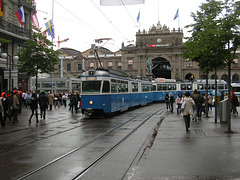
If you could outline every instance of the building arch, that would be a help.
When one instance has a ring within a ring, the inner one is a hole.
[[[191,73],[189,73],[185,75],[185,80],[191,80],[192,75],[194,80],[195,78],[195,76]]]
[[[170,62],[166,58],[162,57],[157,57],[152,59],[152,73],[155,78],[162,78],[171,79],[171,70],[172,68]]]
[[[221,79],[221,80],[228,81],[228,75],[226,74],[222,74]]]
[[[232,82],[239,82],[239,75],[237,74],[233,74],[232,78]]]

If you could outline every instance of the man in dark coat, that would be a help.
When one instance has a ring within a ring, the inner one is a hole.
[[[31,124],[31,120],[34,114],[35,111],[36,119],[36,124],[37,124],[39,123],[38,118],[38,103],[37,94],[34,92],[33,91],[31,99],[29,100],[29,104],[31,111],[32,112],[30,117],[29,120],[29,125]]]
[[[47,95],[46,95],[44,90],[40,93],[39,97],[39,101],[40,111],[40,117],[42,118],[43,117],[45,121],[46,115],[46,110],[48,106],[48,99]]]

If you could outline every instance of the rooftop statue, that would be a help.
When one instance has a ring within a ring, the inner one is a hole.
[[[147,71],[148,73],[152,73],[152,62],[149,57],[146,62],[147,67]]]

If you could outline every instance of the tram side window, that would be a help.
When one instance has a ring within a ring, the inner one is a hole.
[[[163,89],[162,84],[157,84],[157,91],[162,91]]]
[[[167,84],[163,84],[163,90],[167,90],[168,89],[168,85]]]
[[[110,90],[110,85],[109,81],[104,81],[103,83],[103,87],[102,92],[104,93],[108,93]]]
[[[126,81],[124,81],[124,87],[125,85],[124,90],[124,92],[128,92],[128,82]]]
[[[138,92],[138,83],[132,83],[132,92]]]
[[[197,89],[199,90],[203,90],[204,89],[204,85],[202,84],[198,84],[197,88],[198,87]]]
[[[181,84],[181,90],[187,90],[186,85],[187,84]]]
[[[220,90],[224,90],[224,84],[218,84],[218,89]]]
[[[116,80],[112,79],[111,82],[111,93],[116,93],[117,91],[117,85]]]
[[[176,90],[176,85],[174,84],[168,84],[168,90]]]
[[[192,90],[192,84],[188,84],[187,86],[187,90]]]
[[[152,85],[152,91],[156,91],[156,85]]]

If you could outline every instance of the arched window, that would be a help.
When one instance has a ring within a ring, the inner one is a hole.
[[[239,75],[238,74],[234,74],[232,77],[232,82],[239,82]]]

